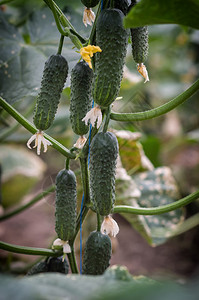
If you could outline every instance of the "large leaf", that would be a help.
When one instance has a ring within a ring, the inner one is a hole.
[[[169,0],[165,1],[159,0],[142,0],[134,6],[124,20],[124,23],[127,28],[142,26],[146,25],[161,24],[178,24],[188,26],[199,29],[198,15],[199,15],[199,0]]]
[[[45,61],[46,61],[49,56],[57,52],[60,36],[51,12],[47,7],[33,13],[25,26],[26,34],[22,35],[20,30],[12,25],[9,24],[5,16],[1,11],[0,16],[0,91],[0,95],[6,99],[9,103],[13,103],[18,100],[28,96],[33,96],[37,95],[39,90]],[[62,53],[68,61],[70,70],[78,60],[80,56],[73,48],[71,41],[67,38],[65,41],[63,51]],[[82,24],[82,17],[80,13],[76,12],[70,12],[70,18],[74,19],[75,23]],[[67,87],[69,84],[69,75],[66,85]]]
[[[119,299],[127,300],[131,299],[136,300],[150,300],[159,299],[166,300],[168,299],[193,300],[197,299],[197,295],[199,291],[198,280],[193,284],[189,284],[181,285],[173,282],[166,281],[161,283],[145,277],[132,278],[132,280],[123,281],[122,277],[120,278],[107,276],[107,273],[101,276],[71,275],[67,275],[51,273],[46,273],[23,278],[15,278],[1,275],[0,279],[1,293],[2,299],[7,300],[13,299],[18,300],[41,300],[39,299],[46,300],[75,300],[79,299],[84,300],[92,299],[105,300],[121,300]]]

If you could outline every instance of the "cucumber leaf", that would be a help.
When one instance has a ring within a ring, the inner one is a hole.
[[[198,15],[199,15],[199,0],[169,0],[165,1],[159,0],[142,0],[134,6],[124,20],[124,24],[126,28],[137,27],[146,25],[161,24],[176,24],[193,27],[194,28],[199,29]]]
[[[11,104],[21,99],[31,96],[36,96],[39,90],[45,61],[46,61],[49,56],[57,52],[59,42],[60,34],[57,29],[53,16],[49,8],[44,7],[44,8],[34,12],[22,28],[18,28],[8,22],[8,16],[2,12],[0,12],[0,95],[7,100]],[[73,66],[79,60],[80,56],[73,47],[73,45],[69,39],[65,38],[62,54],[67,60],[69,65],[69,71]],[[81,12],[72,11],[70,14],[70,18],[75,20],[75,24],[79,24],[83,28]],[[69,76],[65,86],[69,86]]]
[[[178,188],[175,180],[169,167],[160,167],[153,170],[141,173],[135,176],[129,185],[129,191],[127,188],[125,193],[129,193],[129,199],[126,194],[124,199],[121,198],[116,204],[130,205],[136,207],[147,207],[145,208],[155,207],[168,204],[180,198]],[[184,219],[184,209],[178,209],[167,213],[158,215],[148,216],[140,216],[128,214],[121,214],[151,245],[156,246],[161,244],[167,241],[170,237],[178,234],[177,229]],[[140,192],[140,196],[131,196],[132,190],[136,190]]]

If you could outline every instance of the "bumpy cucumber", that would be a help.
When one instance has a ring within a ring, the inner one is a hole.
[[[123,19],[124,15],[121,10],[115,9],[105,9],[101,11],[101,12],[97,21],[96,28],[96,45],[102,49],[102,53],[96,53],[95,68],[94,84],[93,89],[93,93],[94,101],[102,107],[107,107],[114,101],[118,94],[120,88],[120,84],[122,79],[124,60],[126,53],[128,36],[128,32],[124,29],[123,24]]]
[[[36,264],[28,271],[27,276],[29,276],[40,273],[48,272],[48,266],[46,261],[42,261]]]
[[[116,136],[110,132],[105,133],[101,132],[94,137],[91,143],[90,152],[90,162],[89,169],[90,181],[91,201],[96,212],[103,216],[106,216],[110,214],[113,208],[115,200],[115,176],[116,164],[118,153],[118,144]]]
[[[129,5],[128,0],[114,0],[114,8],[120,9],[124,14],[125,15],[127,14]]]
[[[67,262],[65,258],[63,262],[62,257],[51,257],[48,261],[48,272],[60,272],[58,273],[68,274],[69,268],[68,262]]]
[[[143,63],[146,61],[148,54],[148,26],[144,26],[144,27],[131,28],[131,32],[132,50],[133,58],[136,63]],[[130,11],[132,7],[133,7],[137,4],[136,0],[131,0],[131,4],[129,7],[128,12]]]
[[[79,135],[83,135],[87,133],[89,128],[82,120],[90,109],[91,107],[91,100],[92,102],[91,93],[91,89],[93,77],[93,72],[86,62],[78,62],[72,70],[71,75],[71,90],[70,113],[70,118],[72,126],[74,132]]]
[[[148,26],[144,26],[144,27],[131,28],[131,32],[132,48],[132,52],[134,60],[137,63],[143,63],[146,61],[148,54]]]
[[[96,231],[95,232],[91,232],[86,243],[85,248],[83,263],[83,274],[92,275],[99,275],[103,274],[105,270],[109,267],[109,263],[111,256],[111,241],[108,235],[105,235],[100,232]]]
[[[85,7],[86,6],[87,8],[91,8],[94,7],[98,4],[100,0],[81,0],[81,1]]]
[[[37,99],[33,120],[36,127],[40,130],[44,130],[48,129],[51,125],[54,119],[56,113],[60,98],[63,87],[67,77],[68,71],[68,64],[65,58],[61,55],[57,54],[58,55],[53,55],[49,57],[45,64],[41,84],[41,89]]]
[[[71,170],[63,169],[58,174],[56,178],[56,190],[55,211],[55,215],[56,221],[55,226],[55,230],[58,236],[62,240],[67,241],[73,237],[75,232],[76,222],[76,206],[77,202],[76,187],[76,179],[75,175]]]

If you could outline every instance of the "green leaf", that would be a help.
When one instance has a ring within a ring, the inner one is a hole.
[[[161,24],[176,24],[193,27],[194,28],[199,29],[198,15],[199,15],[199,0],[169,0],[165,1],[159,0],[142,0],[132,8],[129,14],[125,17],[124,22],[125,27],[129,28],[142,26],[146,25]]]
[[[2,206],[7,207],[17,203],[22,200],[23,196],[40,180],[46,168],[42,160],[33,153],[19,146],[15,147],[11,145],[1,145],[0,152],[0,160],[2,168]]]
[[[138,189],[141,191],[141,195],[138,199],[137,205],[141,207],[145,207],[149,208],[168,204],[180,198],[177,184],[173,176],[170,168],[166,167],[160,167],[151,171],[142,173],[134,177],[134,180]],[[143,221],[148,230],[147,229],[148,235],[151,239],[153,247],[154,246],[164,243],[171,235],[171,234],[184,219],[184,209],[178,209],[168,213],[152,216],[142,216]]]
[[[9,24],[4,14],[0,12],[0,95],[6,99],[11,104],[19,100],[29,96],[36,96],[39,90],[45,61],[46,61],[49,56],[57,52],[59,42],[60,34],[57,29],[52,13],[48,8],[44,8],[32,14],[31,17],[24,26],[25,35],[21,34],[22,30]],[[67,60],[69,64],[69,70],[71,70],[75,63],[79,60],[80,56],[73,47],[73,45],[69,39],[65,37],[65,40],[62,54]],[[71,12],[70,17],[82,24],[82,17],[80,13],[76,12]],[[65,86],[69,85],[69,75]]]

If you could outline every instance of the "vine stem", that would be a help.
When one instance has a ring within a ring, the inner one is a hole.
[[[114,213],[129,213],[139,215],[154,215],[166,213],[174,210],[184,206],[199,198],[199,190],[185,197],[170,204],[165,205],[151,208],[137,208],[129,206],[122,206],[124,205],[115,206],[113,210]]]
[[[34,134],[38,131],[34,125],[24,117],[15,109],[7,102],[1,97],[0,98],[0,106],[1,106],[16,120],[25,128],[30,132],[33,134]],[[53,138],[45,133],[44,132],[44,137],[49,140],[52,144],[52,147],[55,148],[55,149],[66,157],[68,157],[73,159],[77,158],[75,154],[70,152],[70,150],[69,150]]]
[[[59,43],[59,45],[58,49],[57,54],[60,54],[61,56],[63,45],[64,39],[64,35],[61,35]]]
[[[33,205],[39,201],[44,197],[48,195],[50,193],[56,190],[54,184],[47,189],[36,196],[30,201],[27,203],[21,206],[10,212],[4,214],[0,216],[0,222],[5,220],[19,213],[20,213]]]
[[[110,106],[109,106],[106,111],[106,118],[105,123],[103,128],[103,132],[106,133],[107,131],[110,119]]]
[[[77,274],[79,273],[78,268],[76,262],[74,250],[74,248],[72,245],[71,249],[71,253],[68,253],[67,255],[71,270],[71,271],[73,274]]]
[[[199,79],[194,83],[185,91],[176,97],[165,104],[153,109],[142,112],[132,113],[111,113],[109,117],[113,120],[120,121],[140,121],[154,118],[164,114],[170,111],[178,106],[184,102],[192,96],[199,88]]]
[[[62,250],[61,252],[59,251],[49,249],[41,248],[30,247],[15,245],[7,243],[0,241],[0,249],[15,253],[20,253],[22,254],[33,255],[50,256],[57,257],[61,255],[62,255]]]

